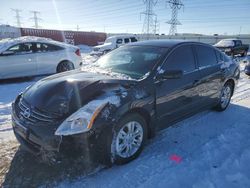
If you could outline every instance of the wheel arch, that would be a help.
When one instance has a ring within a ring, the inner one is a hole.
[[[127,112],[123,114],[120,118],[122,118],[127,115],[137,113],[139,115],[145,120],[147,128],[147,138],[149,138],[153,137],[155,132],[153,131],[155,131],[152,124],[152,118],[150,114],[146,109],[140,108],[134,108],[127,111]]]

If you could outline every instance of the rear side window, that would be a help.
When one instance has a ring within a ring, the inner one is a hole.
[[[44,43],[37,43],[36,48],[37,46],[37,52],[49,52],[61,50],[64,48],[61,47],[56,45]]]
[[[185,73],[186,72],[190,72],[196,69],[195,64],[195,62],[192,49],[190,45],[187,45],[179,47],[173,51],[167,60],[163,67],[164,70],[181,70]]]
[[[124,41],[125,43],[129,43],[129,38],[125,38]]]
[[[205,67],[217,64],[217,60],[215,52],[213,48],[206,46],[200,45],[196,45],[196,51],[197,57],[199,64],[200,67]]]
[[[122,44],[122,39],[117,39],[116,43],[118,44]]]

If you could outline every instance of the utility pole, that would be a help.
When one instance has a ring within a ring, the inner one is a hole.
[[[142,33],[145,34],[146,34],[147,38],[148,40],[149,38],[150,33],[153,33],[154,27],[154,17],[156,17],[156,15],[153,11],[153,7],[157,4],[157,0],[143,0],[143,2],[146,6],[146,10],[140,14],[144,14],[145,16],[143,26]]]
[[[21,19],[20,12],[23,10],[17,9],[11,9],[14,13],[15,11],[15,15],[17,27],[21,27]]]
[[[184,8],[184,4],[180,1],[182,0],[171,0],[167,1],[167,2],[172,10],[172,12],[171,21],[170,19],[167,23],[171,25],[170,27],[169,34],[170,35],[175,35],[177,32],[177,25],[181,25],[182,24],[178,21],[177,17],[178,13],[178,10],[182,8],[183,6]]]
[[[41,13],[38,11],[30,11],[33,15],[33,17],[29,19],[34,20],[34,24],[36,24],[32,27],[35,27],[37,29],[41,28],[40,27],[38,23],[38,21],[42,21],[42,19],[38,17],[38,13],[39,14]]]
[[[77,31],[81,30],[80,29],[79,25],[77,25],[76,28]]]

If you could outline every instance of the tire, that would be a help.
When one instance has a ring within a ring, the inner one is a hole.
[[[223,86],[221,91],[219,103],[217,105],[215,109],[218,111],[222,111],[226,110],[226,109],[230,103],[233,92],[233,86],[230,82],[226,82],[224,86]]]
[[[247,51],[245,51],[239,55],[241,55],[241,57],[243,57],[247,56]]]
[[[75,69],[74,68],[74,67],[73,63],[72,63],[68,61],[63,61],[59,63],[57,67],[57,73],[68,71]]]
[[[121,120],[115,128],[114,131],[111,147],[112,156],[112,160],[114,163],[119,165],[127,163],[133,160],[139,156],[142,151],[146,141],[147,137],[147,125],[144,119],[144,118],[137,114],[129,114],[122,118]],[[136,142],[133,145],[132,142]]]
[[[111,51],[109,50],[104,50],[103,53],[104,56],[106,54]]]

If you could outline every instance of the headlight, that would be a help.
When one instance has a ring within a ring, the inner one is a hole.
[[[71,135],[86,132],[90,130],[96,118],[101,111],[106,105],[108,103],[104,103],[98,107],[88,106],[88,105],[81,108],[66,119],[58,128],[55,133],[55,135],[62,135],[66,136],[67,135]]]

